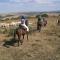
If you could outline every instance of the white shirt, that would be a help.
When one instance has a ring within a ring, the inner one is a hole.
[[[25,19],[21,19],[21,24],[25,24],[26,19],[25,21]]]

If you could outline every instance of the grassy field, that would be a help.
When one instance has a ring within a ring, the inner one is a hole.
[[[17,48],[17,43],[14,43],[14,47],[13,44],[11,41],[13,40],[11,36],[8,37],[6,34],[0,34],[0,60],[60,60],[60,26],[57,26],[56,19],[57,21],[57,17],[48,17],[47,20],[48,23],[46,27],[42,27],[42,28],[41,32],[35,31],[37,32],[32,32],[32,34],[29,34],[29,38],[28,42],[25,35],[25,37],[23,45],[21,45],[18,47]],[[36,20],[35,19],[31,19],[30,22],[34,23],[33,24],[32,26],[36,26]]]

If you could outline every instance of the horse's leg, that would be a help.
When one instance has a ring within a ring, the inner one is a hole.
[[[41,24],[39,27],[39,33],[41,30]]]
[[[18,36],[18,45],[19,47],[20,36]]]
[[[23,34],[23,39],[21,39],[22,34],[20,37],[20,41],[21,45],[22,45],[24,37],[24,36]]]
[[[24,33],[23,35],[23,40],[24,38]]]
[[[39,24],[37,22],[37,30],[39,30]]]
[[[27,41],[28,39],[28,31],[27,33]]]
[[[14,41],[16,37],[16,32],[14,30]]]
[[[19,35],[18,38],[18,47],[19,45],[19,41],[21,44],[21,46],[23,42],[23,38],[22,40],[21,37],[23,35]]]
[[[21,35],[18,35],[18,39],[17,43],[18,41],[18,47],[20,42],[22,46],[22,44]]]
[[[38,24],[37,28],[40,33],[40,25]]]
[[[41,27],[39,25],[39,33],[41,31]]]

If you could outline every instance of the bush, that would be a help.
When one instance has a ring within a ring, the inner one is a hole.
[[[9,36],[13,36],[14,32],[15,29],[9,29],[7,32]]]
[[[36,18],[40,17],[42,15],[36,15]]]
[[[7,32],[7,30],[5,29],[0,29],[0,33],[2,34],[6,34]]]
[[[47,14],[43,14],[40,16],[44,17],[48,17],[48,15]]]

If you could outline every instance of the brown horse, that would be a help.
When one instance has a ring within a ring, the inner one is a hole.
[[[45,23],[42,25],[46,26],[47,25],[47,21],[46,20],[42,21]]]
[[[58,18],[57,23],[59,26],[60,24],[60,20]]]
[[[27,35],[27,41],[28,39],[28,34],[27,29],[23,27],[22,27],[20,24],[18,29],[15,30],[17,31],[14,31],[14,39],[15,39],[17,34],[18,38],[18,45],[19,47],[19,42],[20,42],[22,46],[23,41],[25,35]],[[27,21],[26,20],[26,22],[27,22]],[[23,39],[22,38],[23,36]]]
[[[47,21],[45,19],[43,22],[39,21],[37,23],[37,31],[38,29],[40,33],[41,30],[41,27],[44,26],[44,28],[47,24]]]
[[[37,31],[38,29],[40,33],[41,30],[42,24],[42,22],[38,21],[37,24]]]

